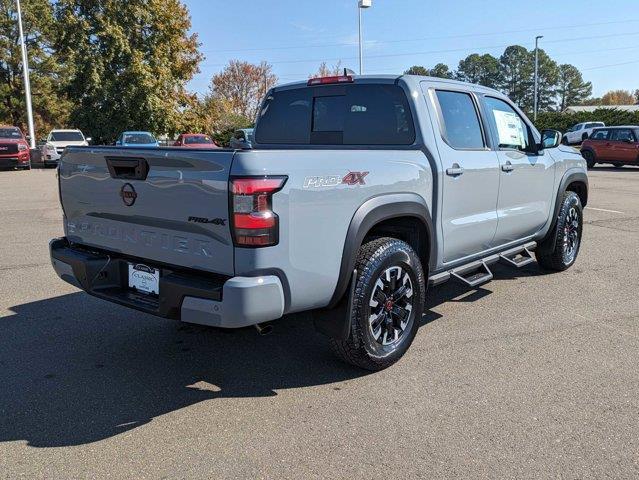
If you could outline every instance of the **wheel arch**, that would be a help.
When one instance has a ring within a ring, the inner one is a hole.
[[[582,206],[585,207],[588,201],[588,179],[587,174],[580,169],[573,169],[566,172],[562,178],[556,196],[553,212],[552,221],[541,242],[538,251],[543,252],[554,249],[554,242],[544,242],[554,230],[558,220],[558,216],[561,208],[563,196],[565,192],[570,191],[574,192],[579,196]]]
[[[389,236],[406,241],[417,253],[425,270],[432,269],[436,251],[436,241],[431,214],[426,202],[420,195],[412,193],[402,193],[400,194],[387,194],[371,198],[362,204],[352,217],[347,233],[344,245],[339,275],[335,290],[327,308],[335,308],[344,295],[353,274],[357,252],[366,239],[382,236]]]

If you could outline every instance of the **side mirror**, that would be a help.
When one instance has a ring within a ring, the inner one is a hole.
[[[92,137],[86,137],[85,139],[87,143],[91,142],[92,141]]]
[[[560,131],[550,129],[546,129],[541,132],[542,137],[539,150],[543,150],[549,148],[555,148],[559,146],[561,142],[562,135]]]
[[[115,143],[116,147],[117,146],[121,145],[121,141],[117,140]]]

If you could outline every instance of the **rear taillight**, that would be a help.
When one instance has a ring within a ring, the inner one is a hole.
[[[272,195],[282,189],[287,179],[285,176],[267,176],[263,177],[237,177],[230,180],[233,236],[236,245],[244,247],[260,247],[276,245],[279,239],[279,226],[278,217],[272,210]]]

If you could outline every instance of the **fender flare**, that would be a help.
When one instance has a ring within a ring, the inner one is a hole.
[[[423,222],[426,229],[429,243],[429,255],[428,264],[423,267],[428,270],[432,269],[437,250],[436,240],[431,213],[423,197],[414,193],[400,193],[396,194],[387,194],[371,198],[362,204],[354,214],[348,228],[343,250],[339,276],[332,298],[327,308],[335,308],[346,291],[354,270],[357,253],[366,235],[376,224],[389,219],[400,217],[413,217]]]
[[[586,200],[582,205],[584,208],[587,204],[588,192],[589,184],[587,174],[580,169],[569,169],[563,176],[557,191],[553,212],[552,221],[548,230],[546,231],[541,243],[537,249],[540,252],[548,252],[554,250],[555,244],[555,240],[545,245],[545,240],[547,240],[552,233],[558,220],[558,217],[561,206],[561,200],[569,185],[575,182],[582,182],[585,186],[586,192]]]

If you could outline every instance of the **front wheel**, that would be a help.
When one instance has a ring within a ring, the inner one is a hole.
[[[615,162],[614,164],[613,162],[613,166],[616,168],[622,168],[623,166],[623,164],[619,162]]]
[[[536,255],[539,265],[546,270],[559,271],[564,271],[575,263],[580,247],[583,227],[583,211],[581,202],[578,196],[575,192],[567,191],[564,194],[556,224],[554,228],[548,235],[540,245]]]
[[[409,348],[416,334],[422,316],[426,285],[424,272],[419,258],[413,249],[405,242],[392,238],[379,238],[363,244],[359,251],[356,263],[357,275],[356,284],[352,294],[350,315],[351,327],[347,340],[332,340],[332,346],[337,355],[347,362],[368,370],[377,371],[388,367],[400,359]]]

